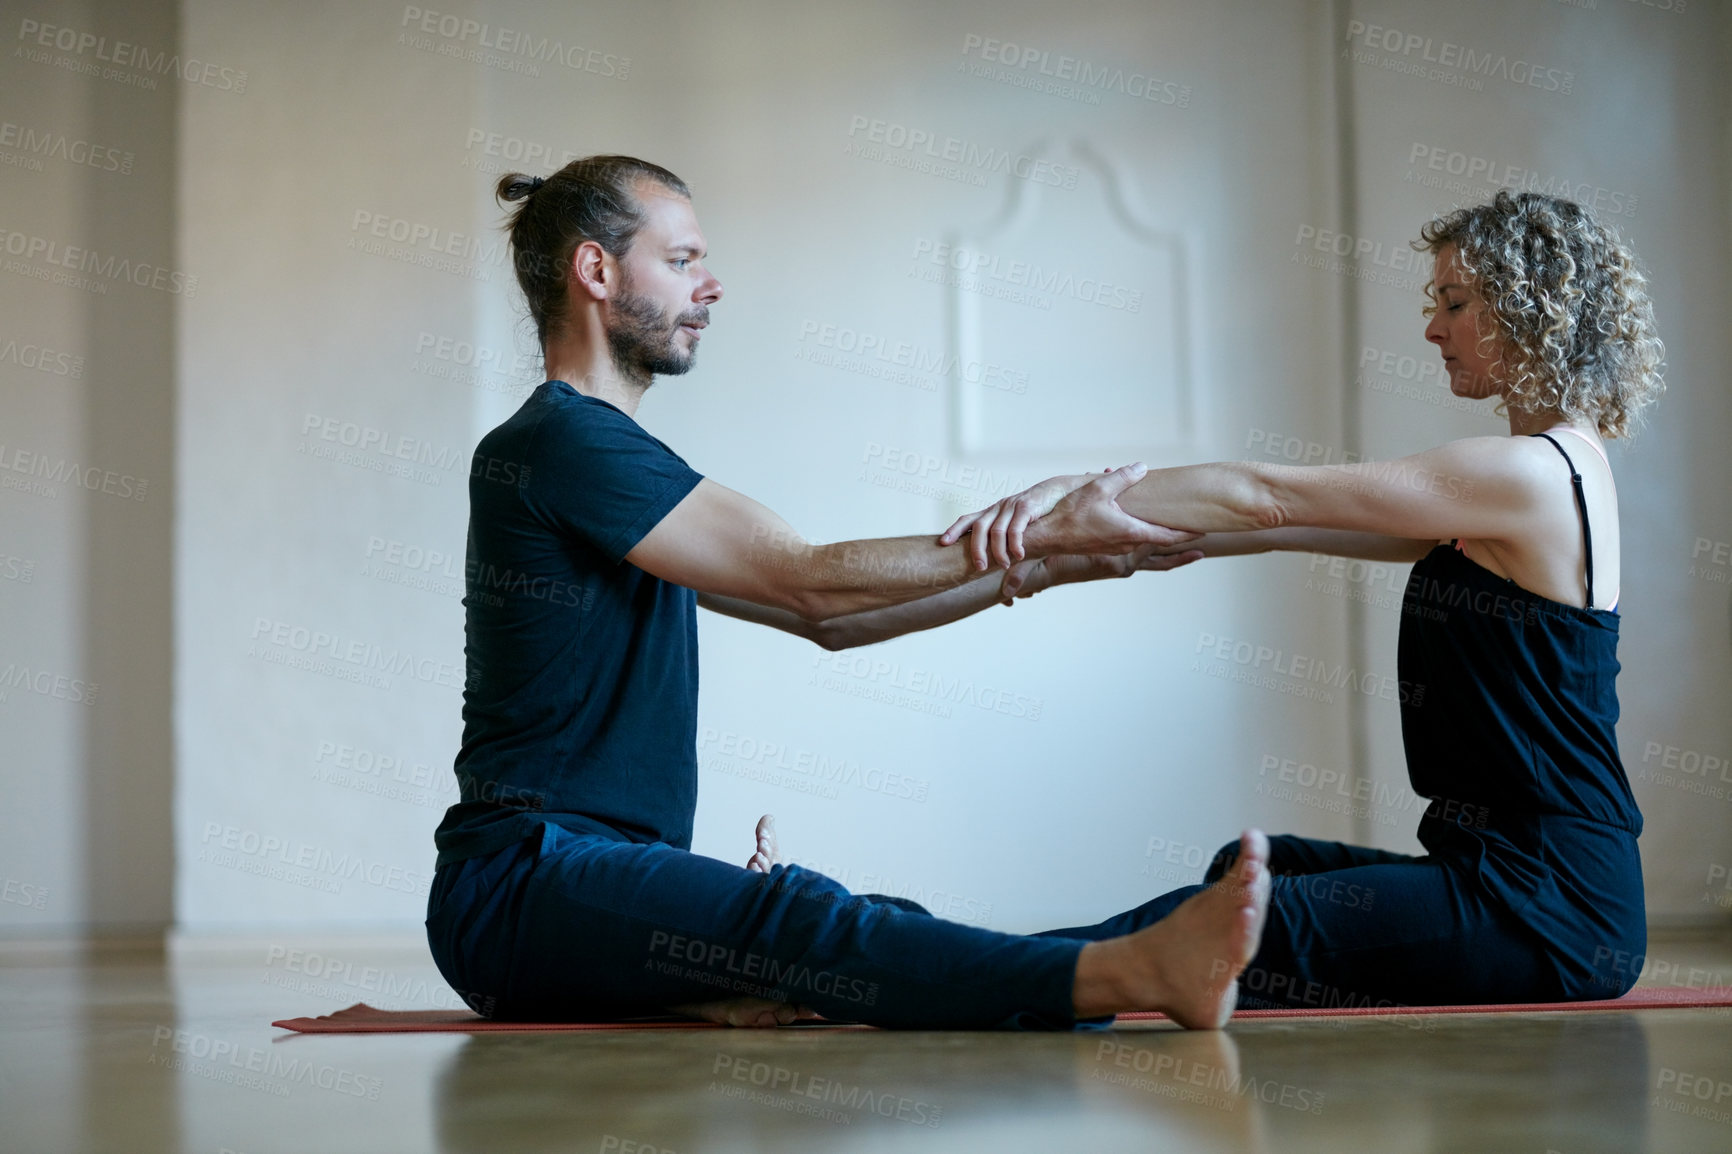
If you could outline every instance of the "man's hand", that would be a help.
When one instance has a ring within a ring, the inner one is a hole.
[[[1012,521],[1020,517],[1024,526],[1031,519],[1043,516],[1067,496],[1090,483],[1101,475],[1083,474],[1050,478],[979,511],[961,517],[938,539],[941,546],[953,545],[972,532],[970,549],[976,570],[985,570],[989,549],[994,557],[1005,555],[1005,535]]]
[[[1129,516],[1116,503],[1117,496],[1143,478],[1147,469],[1140,462],[1090,478],[1061,477],[1051,479],[978,512],[958,519],[939,539],[939,545],[952,545],[971,532],[974,536],[968,547],[976,570],[987,569],[989,557],[994,567],[1009,567],[1029,555],[1124,553],[1146,544],[1170,546],[1194,539],[1196,534],[1184,533]]]
[[[1165,571],[1181,567],[1203,558],[1205,554],[1198,550],[1185,550],[1183,545],[1159,546],[1143,545],[1128,554],[1055,555],[1037,560],[1025,560],[1011,567],[1003,579],[1000,592],[1004,605],[1012,604],[1015,599],[1026,598],[1053,586],[1111,578],[1124,578],[1140,571]]]

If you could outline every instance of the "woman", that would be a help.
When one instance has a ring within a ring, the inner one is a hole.
[[[1454,1004],[1599,999],[1624,994],[1634,977],[1611,960],[1644,953],[1645,921],[1637,838],[1642,826],[1615,744],[1620,529],[1612,473],[1600,439],[1628,435],[1639,410],[1663,389],[1651,306],[1630,250],[1574,202],[1501,190],[1493,202],[1432,220],[1418,245],[1435,255],[1426,338],[1437,345],[1456,396],[1500,399],[1511,435],[1462,439],[1399,461],[1305,468],[1231,462],[1153,471],[1117,499],[1132,516],[1206,535],[1179,548],[1213,557],[1284,549],[1415,564],[1404,600],[1398,659],[1404,744],[1414,793],[1434,800],[1419,824],[1422,858],[1292,836],[1271,838],[1275,887],[1260,949],[1240,982],[1244,996],[1266,1005]],[[1020,562],[1021,532],[1084,478],[1056,478],[955,523],[941,540],[948,545],[971,533],[976,564]],[[1098,926],[1054,932],[1092,940],[1151,922],[1196,891],[1188,887]],[[1205,879],[1212,882],[1237,851],[1227,846]],[[1033,562],[1007,576],[1007,593]]]

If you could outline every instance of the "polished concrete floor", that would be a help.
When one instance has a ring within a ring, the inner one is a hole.
[[[264,943],[220,964],[115,952],[81,963],[0,947],[0,1151],[236,1154],[423,1151],[456,1152],[965,1151],[1202,1151],[1555,1152],[1732,1151],[1732,1009],[1607,1014],[1454,1016],[1243,1023],[1213,1034],[1143,1026],[1069,1035],[916,1033],[835,1030],[606,1032],[527,1035],[292,1036],[268,1026],[270,1018],[324,1012],[359,1001],[402,1009],[454,1004],[432,968],[409,954],[339,947],[308,953],[290,943]],[[1647,982],[1732,985],[1732,941],[1656,941]]]

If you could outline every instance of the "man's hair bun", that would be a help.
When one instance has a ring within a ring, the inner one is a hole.
[[[531,176],[519,173],[511,173],[502,177],[497,188],[497,195],[502,201],[512,202],[525,199],[545,184],[545,178],[538,176]]]

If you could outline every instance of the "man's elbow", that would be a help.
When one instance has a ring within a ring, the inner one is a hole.
[[[819,593],[808,585],[801,570],[793,565],[757,566],[739,577],[730,595],[791,615],[804,625],[816,624],[834,613],[826,611]]]
[[[857,643],[848,636],[847,632],[832,621],[823,621],[811,624],[805,633],[808,639],[825,651],[835,653],[852,647]]]

